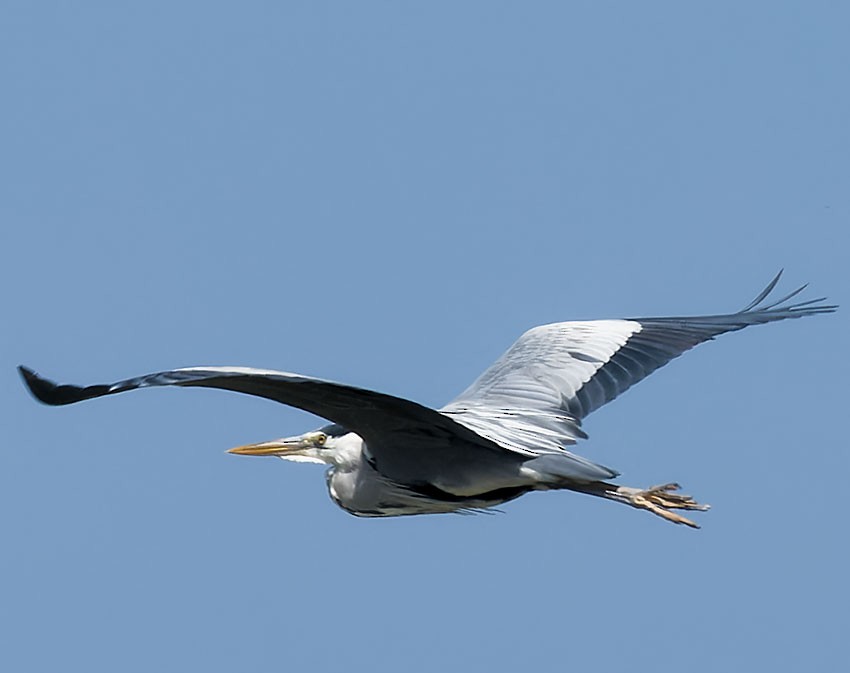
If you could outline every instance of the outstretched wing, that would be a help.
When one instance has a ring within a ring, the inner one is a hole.
[[[62,405],[141,388],[167,386],[218,388],[258,396],[304,410],[338,424],[358,434],[366,441],[369,456],[383,475],[402,484],[438,483],[450,486],[453,477],[462,480],[465,474],[504,470],[509,464],[539,455],[539,451],[527,450],[512,451],[478,435],[467,427],[436,411],[411,401],[369,390],[285,372],[235,367],[184,368],[156,373],[108,384],[86,386],[60,385],[38,375],[30,369],[18,367],[26,383],[36,399],[50,405]],[[610,476],[610,472],[580,457],[565,454],[574,461],[577,473],[589,475],[594,478]]]
[[[781,270],[765,289],[744,309],[736,313],[722,315],[566,322],[541,326],[528,331],[466,390],[441,411],[481,435],[506,446],[551,448],[571,444],[586,436],[580,427],[581,419],[613,399],[660,367],[696,345],[722,334],[758,324],[834,311],[837,307],[823,304],[823,298],[794,303],[787,303],[804,290],[804,286],[772,303],[765,303],[781,276]]]

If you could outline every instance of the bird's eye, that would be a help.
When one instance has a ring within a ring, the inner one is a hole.
[[[318,446],[322,446],[326,443],[327,439],[327,435],[323,433],[318,433],[314,438],[314,443]]]

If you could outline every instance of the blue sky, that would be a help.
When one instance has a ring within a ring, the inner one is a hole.
[[[786,289],[810,280],[812,294],[848,304],[850,101],[846,78],[848,9],[840,3],[457,3],[9,3],[0,24],[3,138],[0,162],[0,273],[2,300],[0,501],[4,543],[0,563],[0,667],[12,671],[255,671],[636,670],[664,665],[683,670],[836,670],[845,665],[848,548],[845,517],[848,311],[732,334],[688,354],[587,419],[582,454],[623,471],[622,482],[637,487],[673,480],[713,507],[695,532],[621,506],[570,493],[534,494],[506,506],[502,515],[359,520],[329,502],[320,467],[225,455],[227,447],[312,429],[321,422],[293,409],[218,391],[157,389],[52,410],[32,402],[13,370],[21,362],[63,382],[101,382],[177,366],[232,364],[284,369],[375,388],[437,406],[451,399],[527,327],[557,320],[731,311],[742,307],[784,265]]]

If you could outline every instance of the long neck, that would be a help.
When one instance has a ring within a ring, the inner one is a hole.
[[[335,438],[334,438],[332,447],[333,451],[333,463],[331,471],[348,472],[357,471],[360,467],[363,460],[363,450],[365,446],[365,442],[360,436],[355,433],[349,433]]]

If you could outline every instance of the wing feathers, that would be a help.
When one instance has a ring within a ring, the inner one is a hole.
[[[182,386],[215,388],[258,396],[305,410],[334,422],[360,435],[367,443],[369,455],[383,475],[400,483],[440,483],[449,488],[464,488],[478,476],[490,473],[495,480],[514,477],[520,463],[546,452],[534,448],[533,436],[548,435],[557,436],[560,432],[551,418],[541,419],[541,424],[527,424],[519,428],[513,442],[494,442],[488,436],[486,424],[478,434],[473,423],[458,423],[450,416],[404,399],[368,390],[290,373],[237,367],[212,367],[179,369],[155,373],[114,383],[88,386],[60,385],[38,375],[29,368],[19,367],[20,374],[35,397],[48,405],[62,405],[141,388],[160,386]],[[562,450],[559,444],[552,443],[561,457],[560,469],[597,479],[611,478],[615,472]]]
[[[747,307],[738,313],[690,317],[668,317],[557,323],[531,329],[455,400],[438,412],[408,400],[358,388],[289,373],[245,368],[212,367],[171,370],[104,385],[80,386],[56,384],[21,366],[20,372],[35,397],[46,404],[62,405],[144,387],[174,385],[218,388],[259,396],[314,413],[363,436],[385,475],[402,480],[427,473],[440,480],[448,462],[470,461],[478,466],[507,449],[516,453],[517,460],[553,453],[595,478],[609,478],[614,472],[570,453],[563,448],[585,437],[580,420],[691,347],[722,334],[756,324],[832,312],[837,306],[823,304],[822,298],[788,304],[806,288],[802,287],[771,303],[764,303],[779,281],[781,271]],[[464,446],[463,453],[455,450],[459,441]]]
[[[463,424],[466,417],[474,418],[479,432],[483,419],[496,420],[490,413],[494,409],[511,409],[524,417],[525,425],[537,423],[560,427],[560,446],[572,444],[579,436],[581,419],[613,399],[660,367],[695,346],[724,333],[754,325],[835,311],[836,306],[823,304],[823,298],[788,304],[808,286],[803,286],[775,301],[764,304],[781,277],[781,271],[751,303],[738,313],[689,317],[670,317],[559,323],[536,328],[526,333],[466,391],[442,410]],[[499,428],[492,428],[489,435],[499,442]],[[548,449],[553,449],[550,435],[546,441]],[[511,435],[510,427],[500,431]]]

